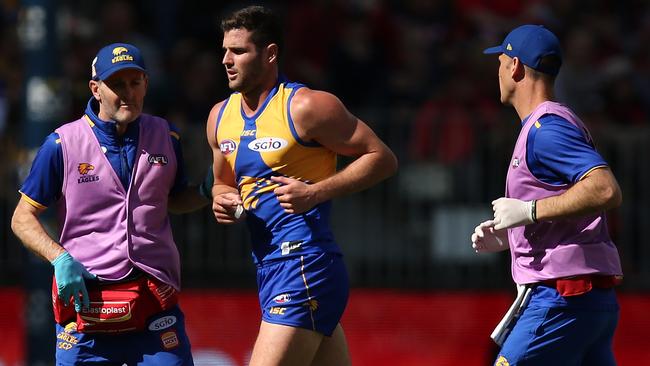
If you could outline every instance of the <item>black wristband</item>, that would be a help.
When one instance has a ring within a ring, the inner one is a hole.
[[[537,199],[536,201],[535,199],[531,201],[531,217],[534,223],[536,223],[538,222],[537,217],[536,207]]]

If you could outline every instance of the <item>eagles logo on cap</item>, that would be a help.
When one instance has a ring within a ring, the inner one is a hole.
[[[482,53],[489,54],[498,54],[502,53],[512,58],[518,57],[522,63],[529,67],[544,73],[552,75],[558,75],[562,61],[562,52],[560,42],[556,36],[548,29],[541,25],[525,24],[514,29],[506,36],[501,45],[496,46],[485,49]],[[542,63],[542,59],[552,55],[556,62]]]
[[[131,44],[123,43],[114,43],[104,47],[99,51],[92,64],[92,80],[104,80],[108,78],[114,73],[121,70],[130,68],[146,72],[145,64],[139,49]]]
[[[112,54],[115,56],[117,56],[125,52],[128,52],[127,48],[123,47],[120,46],[113,49]]]

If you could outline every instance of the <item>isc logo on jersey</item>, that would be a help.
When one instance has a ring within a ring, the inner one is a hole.
[[[247,145],[250,150],[261,152],[266,152],[277,151],[282,149],[288,145],[287,141],[283,139],[274,137],[262,137],[264,138],[259,138],[252,141]]]

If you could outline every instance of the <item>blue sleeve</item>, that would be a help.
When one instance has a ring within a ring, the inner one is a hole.
[[[170,191],[170,195],[183,191],[187,187],[188,183],[181,144],[179,130],[171,123],[169,123],[169,127],[171,132],[171,139],[177,162],[177,170],[174,185]]]
[[[45,140],[38,151],[32,164],[30,172],[19,191],[26,196],[30,202],[38,207],[49,207],[52,203],[57,201],[61,196],[64,171],[62,150],[58,134],[52,132]]]
[[[546,183],[557,185],[574,183],[578,181],[593,168],[608,165],[596,150],[592,142],[585,131],[574,125],[565,119],[556,115],[546,115],[539,119],[539,123],[530,129],[527,142],[527,164],[532,174],[538,179]]]

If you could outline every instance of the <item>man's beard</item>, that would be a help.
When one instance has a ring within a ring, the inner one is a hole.
[[[246,75],[242,75],[240,71],[239,76],[241,77],[235,80],[235,84],[231,86],[229,85],[230,89],[237,92],[244,93],[250,92],[256,88],[262,78],[264,72],[262,63],[260,58],[256,63],[251,65],[248,69]]]

